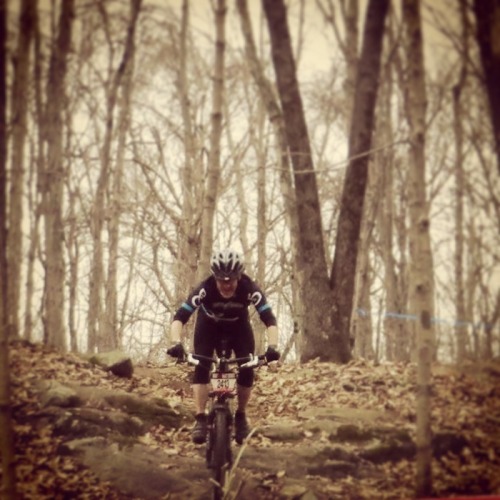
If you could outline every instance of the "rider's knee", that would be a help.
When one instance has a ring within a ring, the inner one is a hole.
[[[192,383],[195,384],[208,384],[210,380],[210,374],[209,369],[201,365],[197,365],[194,370],[193,379]]]
[[[250,369],[241,369],[239,372],[237,380],[238,384],[243,387],[252,387],[254,382],[254,373],[253,369],[249,368]]]

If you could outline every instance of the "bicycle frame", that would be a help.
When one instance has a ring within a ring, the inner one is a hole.
[[[223,348],[221,357],[210,357],[189,353],[187,360],[190,364],[197,365],[202,361],[210,362],[213,367],[211,374],[211,381],[217,380],[209,394],[211,402],[208,418],[208,428],[206,448],[206,459],[207,467],[212,470],[214,482],[214,499],[222,499],[226,476],[232,465],[232,454],[231,443],[233,423],[233,415],[230,402],[236,396],[237,390],[236,379],[237,371],[242,368],[254,368],[260,365],[261,361],[265,359],[265,355],[257,356],[250,355],[242,358],[231,358],[227,350]],[[239,369],[231,366],[239,364]]]

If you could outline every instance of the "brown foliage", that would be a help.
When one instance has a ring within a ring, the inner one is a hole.
[[[72,355],[65,355],[26,343],[11,344],[11,369],[12,373],[17,475],[21,497],[28,499],[56,498],[58,494],[79,498],[129,498],[111,485],[100,482],[96,476],[72,458],[60,454],[59,449],[61,438],[53,436],[51,426],[41,425],[39,401],[34,397],[33,386],[42,379],[54,379],[60,382],[125,390],[140,396],[155,396],[190,405],[189,388],[190,367],[185,366],[137,367],[131,380],[122,380]],[[306,412],[315,412],[318,417],[327,410],[357,408],[372,414],[381,412],[394,428],[406,430],[413,436],[415,423],[416,371],[413,365],[391,364],[377,366],[359,359],[343,366],[327,363],[311,362],[304,365],[286,365],[259,369],[249,413],[253,425],[261,428],[286,421],[302,424]],[[500,482],[497,474],[500,464],[500,388],[499,384],[500,368],[494,364],[484,365],[469,365],[460,370],[452,367],[438,366],[433,369],[433,431],[462,437],[466,444],[457,453],[449,452],[434,459],[433,464],[435,491],[436,495],[500,493]],[[311,484],[318,498],[412,498],[415,472],[412,460],[403,459],[374,466],[369,477],[334,479],[316,476]],[[142,443],[165,451],[175,461],[179,457],[199,456],[200,449],[190,442],[188,428],[168,430],[158,425],[140,439]],[[265,449],[280,447],[291,452],[295,446],[310,447],[321,442],[330,443],[331,435],[304,430],[301,443],[279,443],[259,434],[252,438],[252,444],[265,453]],[[259,485],[260,498],[278,498],[287,480],[286,470],[279,474],[268,475],[255,471],[247,471]]]

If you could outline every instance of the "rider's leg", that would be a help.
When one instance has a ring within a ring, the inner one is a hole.
[[[207,433],[207,417],[205,411],[208,399],[209,370],[210,366],[202,362],[195,367],[193,378],[193,394],[196,414],[195,417],[195,425],[192,431],[192,439],[194,443],[201,444],[205,442]],[[213,337],[210,330],[210,326],[202,313],[200,313],[197,318],[194,335],[194,353],[206,356],[211,356],[214,348]]]
[[[254,380],[254,370],[248,369],[241,369],[238,376],[238,401],[237,410],[235,414],[235,437],[237,442],[241,444],[251,431],[247,421],[246,414],[247,405],[251,396],[252,388]],[[237,357],[241,357],[248,356],[249,353],[253,354],[255,350],[255,343],[252,329],[249,322],[242,324],[239,330],[240,334],[234,343],[233,348]]]
[[[237,411],[240,412],[245,413],[247,405],[251,396],[252,388],[253,387],[247,387],[240,385],[238,385],[237,392],[238,399],[237,404]]]
[[[209,388],[207,384],[193,384],[193,392],[195,407],[196,414],[205,413],[206,406],[208,400]]]
[[[216,346],[215,341],[214,322],[205,316],[204,311],[199,311],[195,325],[193,341],[194,352],[202,356],[211,357]],[[209,373],[210,369],[210,364],[202,361],[195,367],[192,381],[193,385],[193,394],[196,414],[205,413],[208,398],[210,377]]]

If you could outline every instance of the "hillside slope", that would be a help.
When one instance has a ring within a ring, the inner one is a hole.
[[[192,414],[189,381],[191,368],[179,365],[136,367],[132,379],[120,379],[71,354],[63,355],[29,343],[18,342],[11,345],[11,365],[16,442],[16,458],[20,495],[25,499],[84,498],[128,499],[167,498],[209,498],[209,482],[203,459],[203,447],[192,445],[189,433]],[[392,499],[411,498],[414,486],[415,367],[391,364],[377,366],[361,360],[343,366],[313,362],[303,365],[285,365],[259,368],[249,414],[256,431],[246,446],[234,449],[241,452],[232,484],[233,494],[240,498],[325,498],[383,498]],[[493,363],[480,367],[472,365],[460,371],[447,367],[435,367],[433,388],[434,478],[435,493],[441,496],[463,494],[500,494],[500,368]]]

